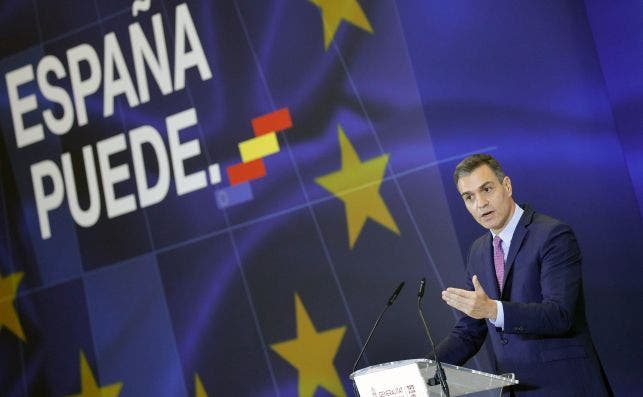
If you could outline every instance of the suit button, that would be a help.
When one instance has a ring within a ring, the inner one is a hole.
[[[501,342],[503,345],[507,345],[509,341],[507,340],[509,339],[503,338],[502,337]]]

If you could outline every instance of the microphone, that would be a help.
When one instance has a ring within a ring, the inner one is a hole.
[[[390,306],[394,303],[405,284],[404,282],[401,282],[388,300],[371,329],[366,341],[363,346],[353,366],[351,373],[355,372],[357,365],[359,361],[362,357],[367,346],[372,336],[374,331],[377,327],[383,315]]]
[[[418,297],[418,301],[419,301],[423,298],[425,290],[426,283],[426,279],[427,278],[423,277],[420,282],[419,290],[417,295]]]
[[[428,324],[423,316],[422,307],[422,300],[424,295],[426,283],[426,278],[422,277],[417,294],[418,300],[418,314],[423,324],[425,333],[433,351],[436,364],[436,373],[433,378],[429,378],[427,382],[429,386],[433,386],[440,384],[446,397],[450,397],[449,388],[447,382],[446,375],[440,362],[438,356],[434,343],[429,330]]]
[[[389,299],[387,303],[387,307],[391,306],[394,303],[405,284],[404,282],[401,282],[396,289]]]

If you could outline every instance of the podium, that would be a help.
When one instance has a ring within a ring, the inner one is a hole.
[[[441,385],[429,386],[426,381],[433,377],[436,371],[436,362],[426,359],[411,359],[375,365],[358,370],[350,375],[355,390],[359,397],[409,397],[444,396]],[[497,396],[503,387],[520,383],[513,378],[513,374],[499,376],[457,366],[442,363],[450,391],[450,396],[468,395],[485,391],[497,390]]]

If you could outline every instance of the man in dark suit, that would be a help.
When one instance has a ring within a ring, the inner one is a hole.
[[[521,385],[513,387],[512,393],[521,395],[572,396],[603,396],[609,393],[591,339],[585,318],[582,288],[581,255],[574,233],[569,226],[555,219],[535,212],[528,206],[519,206],[513,201],[511,181],[494,158],[485,154],[477,154],[464,159],[455,169],[454,180],[467,209],[478,223],[489,231],[472,243],[467,263],[467,289],[448,288],[442,292],[442,298],[448,304],[464,314],[449,335],[437,348],[438,358],[444,362],[461,365],[477,353],[488,334],[495,357],[495,366],[498,373],[514,372]]]

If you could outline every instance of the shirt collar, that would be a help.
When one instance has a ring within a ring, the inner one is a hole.
[[[522,215],[524,211],[521,207],[514,203],[515,206],[514,213],[509,221],[503,230],[498,234],[503,242],[510,244],[512,238],[516,228]],[[492,232],[492,236],[494,237],[497,235]]]

